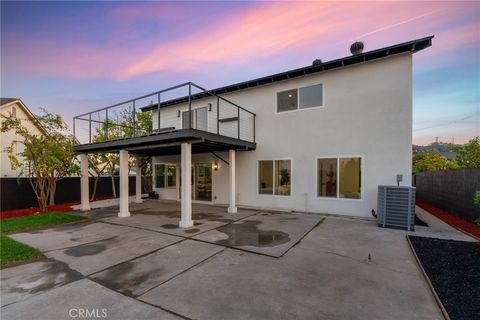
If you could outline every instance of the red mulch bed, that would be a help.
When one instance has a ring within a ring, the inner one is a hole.
[[[432,205],[422,200],[416,200],[416,205],[427,211],[438,218],[445,222],[451,226],[476,238],[480,240],[480,227],[471,222],[470,222],[452,214],[435,207]]]
[[[38,207],[33,207],[29,208],[20,209],[5,211],[0,211],[0,220],[17,217],[32,215],[40,212]],[[69,212],[74,210],[71,207],[71,206],[80,204],[79,200],[74,202],[66,203],[62,204],[58,204],[51,206],[49,206],[48,210],[49,212],[53,211],[60,212]],[[114,197],[110,197],[104,196],[106,197],[96,197],[93,201],[101,200],[110,199]]]

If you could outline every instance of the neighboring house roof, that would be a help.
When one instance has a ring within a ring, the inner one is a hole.
[[[2,106],[6,104],[8,104],[12,102],[14,102],[21,99],[17,98],[0,98],[0,106]]]
[[[287,71],[255,79],[234,84],[217,88],[209,91],[210,93],[218,95],[255,87],[302,76],[309,75],[343,67],[383,58],[389,56],[407,52],[414,53],[431,46],[433,35],[423,38],[417,39],[387,47],[345,57],[321,63]],[[159,103],[161,108],[189,101],[187,96]],[[191,96],[192,100],[201,99],[212,95],[208,93],[198,93]],[[141,108],[142,111],[149,111],[158,109],[158,103]]]
[[[44,134],[47,134],[44,128],[36,121],[35,120],[35,116],[21,99],[17,98],[12,98],[0,97],[0,107],[2,108],[11,105],[15,104],[16,106],[20,106],[30,119],[35,126]]]

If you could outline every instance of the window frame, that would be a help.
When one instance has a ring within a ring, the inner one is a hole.
[[[257,159],[256,178],[256,190],[258,196],[274,197],[287,198],[292,197],[293,193],[293,158],[276,158],[268,159],[260,158],[262,159]],[[290,161],[290,194],[288,195],[283,195],[275,194],[275,161],[280,161],[282,160],[286,160]],[[273,162],[272,171],[273,169],[272,175],[273,173],[273,193],[271,194],[266,194],[260,193],[259,182],[260,175],[259,177],[260,163],[262,161],[271,161]]]
[[[177,177],[177,164],[173,163],[160,162],[157,162],[153,163],[153,177],[155,189],[176,189],[178,184]],[[165,166],[164,173],[164,187],[157,187],[157,176],[156,171],[157,171],[156,167],[157,165],[161,165]],[[169,186],[168,183],[168,171],[167,167],[169,166],[174,166],[175,168],[175,186]]]
[[[204,105],[196,107],[192,107],[191,110],[193,115],[192,120],[192,127],[191,129],[197,129],[197,114],[196,114],[198,109],[206,108],[207,119],[206,124],[206,130],[200,129],[197,130],[209,132],[210,117],[209,114],[211,112],[209,108],[209,104],[205,105]],[[183,115],[184,113],[189,111],[188,107],[188,105],[186,109],[180,109],[181,114],[180,119],[180,128],[183,129],[189,129],[191,128],[186,127],[186,128],[183,127]]]
[[[283,89],[275,92],[275,114],[282,114],[301,111],[308,110],[312,110],[325,108],[325,83],[321,82],[321,83],[308,84],[308,85],[294,87],[289,89]],[[318,85],[322,85],[322,104],[321,106],[317,106],[306,108],[300,108],[300,88],[311,87],[311,86],[315,86]],[[285,92],[285,91],[289,91],[291,90],[297,90],[297,108],[293,110],[283,111],[278,112],[278,93]]]
[[[338,201],[357,201],[355,202],[363,201],[364,197],[364,168],[365,162],[364,160],[365,156],[361,155],[344,155],[340,156],[319,156],[315,157],[315,177],[314,181],[315,185],[314,189],[315,191],[315,199],[331,200]],[[340,186],[340,159],[344,159],[348,158],[359,158],[361,163],[360,164],[360,198],[357,199],[353,198],[343,198],[339,196]],[[336,195],[335,197],[321,196],[318,195],[318,160],[322,159],[337,159],[337,176]]]

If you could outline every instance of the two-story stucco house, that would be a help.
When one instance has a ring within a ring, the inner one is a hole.
[[[183,84],[189,90],[185,96],[170,98],[166,93],[182,86],[164,90],[122,103],[151,114],[153,125],[152,133],[135,132],[135,120],[132,136],[96,143],[90,142],[75,147],[79,153],[112,151],[121,154],[121,174],[126,175],[125,165],[128,154],[152,156],[154,168],[154,190],[164,199],[179,200],[182,204],[181,227],[191,227],[191,202],[196,201],[228,206],[228,211],[234,214],[237,206],[270,209],[367,217],[377,205],[377,189],[379,185],[395,184],[402,177],[401,185],[411,185],[412,107],[412,57],[414,53],[431,46],[432,36],[411,41],[326,62],[317,61],[309,66],[207,91],[192,83]],[[74,118],[76,122],[103,123],[109,118],[109,107]],[[124,190],[125,201],[121,201],[120,216],[129,216]],[[142,99],[150,99],[150,104],[140,103]],[[84,199],[84,209],[88,209],[88,202]]]

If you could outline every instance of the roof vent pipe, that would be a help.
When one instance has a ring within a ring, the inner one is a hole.
[[[312,66],[318,66],[322,64],[322,60],[320,59],[316,59],[312,62]]]
[[[358,42],[355,42],[351,45],[350,50],[352,54],[352,55],[361,54],[363,51],[364,47],[364,43],[360,41],[356,41]]]

